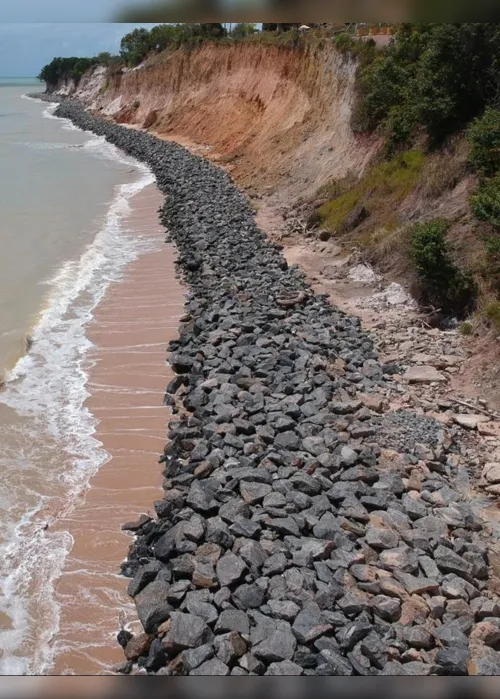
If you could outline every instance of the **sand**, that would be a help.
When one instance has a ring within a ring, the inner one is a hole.
[[[166,363],[166,348],[169,341],[177,336],[178,319],[183,313],[184,290],[175,276],[173,248],[163,242],[165,234],[158,221],[157,210],[163,199],[155,187],[151,185],[134,198],[128,224],[139,236],[149,236],[154,248],[129,265],[121,281],[113,285],[97,308],[87,335],[95,346],[89,356],[88,408],[98,420],[96,437],[101,441],[110,458],[93,479],[83,501],[68,517],[58,522],[57,528],[71,532],[74,544],[56,589],[56,596],[62,607],[59,632],[55,638],[56,660],[54,674],[92,674],[109,673],[112,665],[123,660],[123,654],[115,639],[121,621],[135,620],[135,607],[126,593],[128,581],[119,575],[120,564],[127,554],[131,536],[121,532],[121,524],[153,510],[153,502],[161,497],[162,468],[157,461],[163,449],[170,412],[163,404],[164,388],[173,374]]]

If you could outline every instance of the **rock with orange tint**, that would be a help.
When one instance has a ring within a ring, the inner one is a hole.
[[[128,660],[137,660],[141,656],[147,654],[151,645],[152,639],[150,635],[144,633],[133,637],[127,644],[124,650],[125,656]]]

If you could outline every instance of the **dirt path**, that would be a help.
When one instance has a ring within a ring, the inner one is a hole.
[[[492,532],[500,533],[500,486],[486,476],[492,464],[500,463],[500,396],[488,379],[481,381],[479,367],[488,359],[480,356],[458,329],[443,330],[426,326],[415,302],[401,286],[386,280],[360,259],[358,252],[348,253],[332,240],[325,242],[291,232],[278,207],[260,198],[256,203],[256,222],[275,241],[281,244],[288,263],[300,265],[316,293],[327,294],[332,304],[349,314],[358,316],[369,333],[382,362],[393,366],[392,386],[384,397],[387,410],[413,409],[423,415],[437,419],[456,436],[459,452],[456,456],[473,476],[466,497],[477,501],[477,508],[483,519],[491,525]]]

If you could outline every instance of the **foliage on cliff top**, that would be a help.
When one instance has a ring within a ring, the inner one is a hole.
[[[500,96],[500,84],[498,80],[500,65],[500,25],[492,23],[409,24],[401,24],[389,45],[374,56],[372,63],[360,67],[358,78],[358,97],[352,120],[352,127],[358,131],[372,131],[378,127],[386,134],[389,151],[408,144],[419,129],[425,130],[431,145],[435,145],[466,125],[484,110],[487,105],[496,103]]]

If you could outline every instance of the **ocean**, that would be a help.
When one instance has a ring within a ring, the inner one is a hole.
[[[80,131],[52,114],[56,106],[27,98],[26,93],[42,89],[37,80],[0,80],[0,249],[0,375],[2,379],[0,398],[0,675],[49,673],[54,664],[54,641],[60,626],[61,607],[55,589],[73,545],[71,529],[53,525],[68,518],[83,499],[90,479],[111,457],[96,435],[96,419],[86,406],[89,353],[93,346],[85,331],[107,290],[119,281],[128,265],[150,249],[152,241],[133,235],[126,225],[131,199],[155,181],[148,169],[120,153],[103,139]]]

